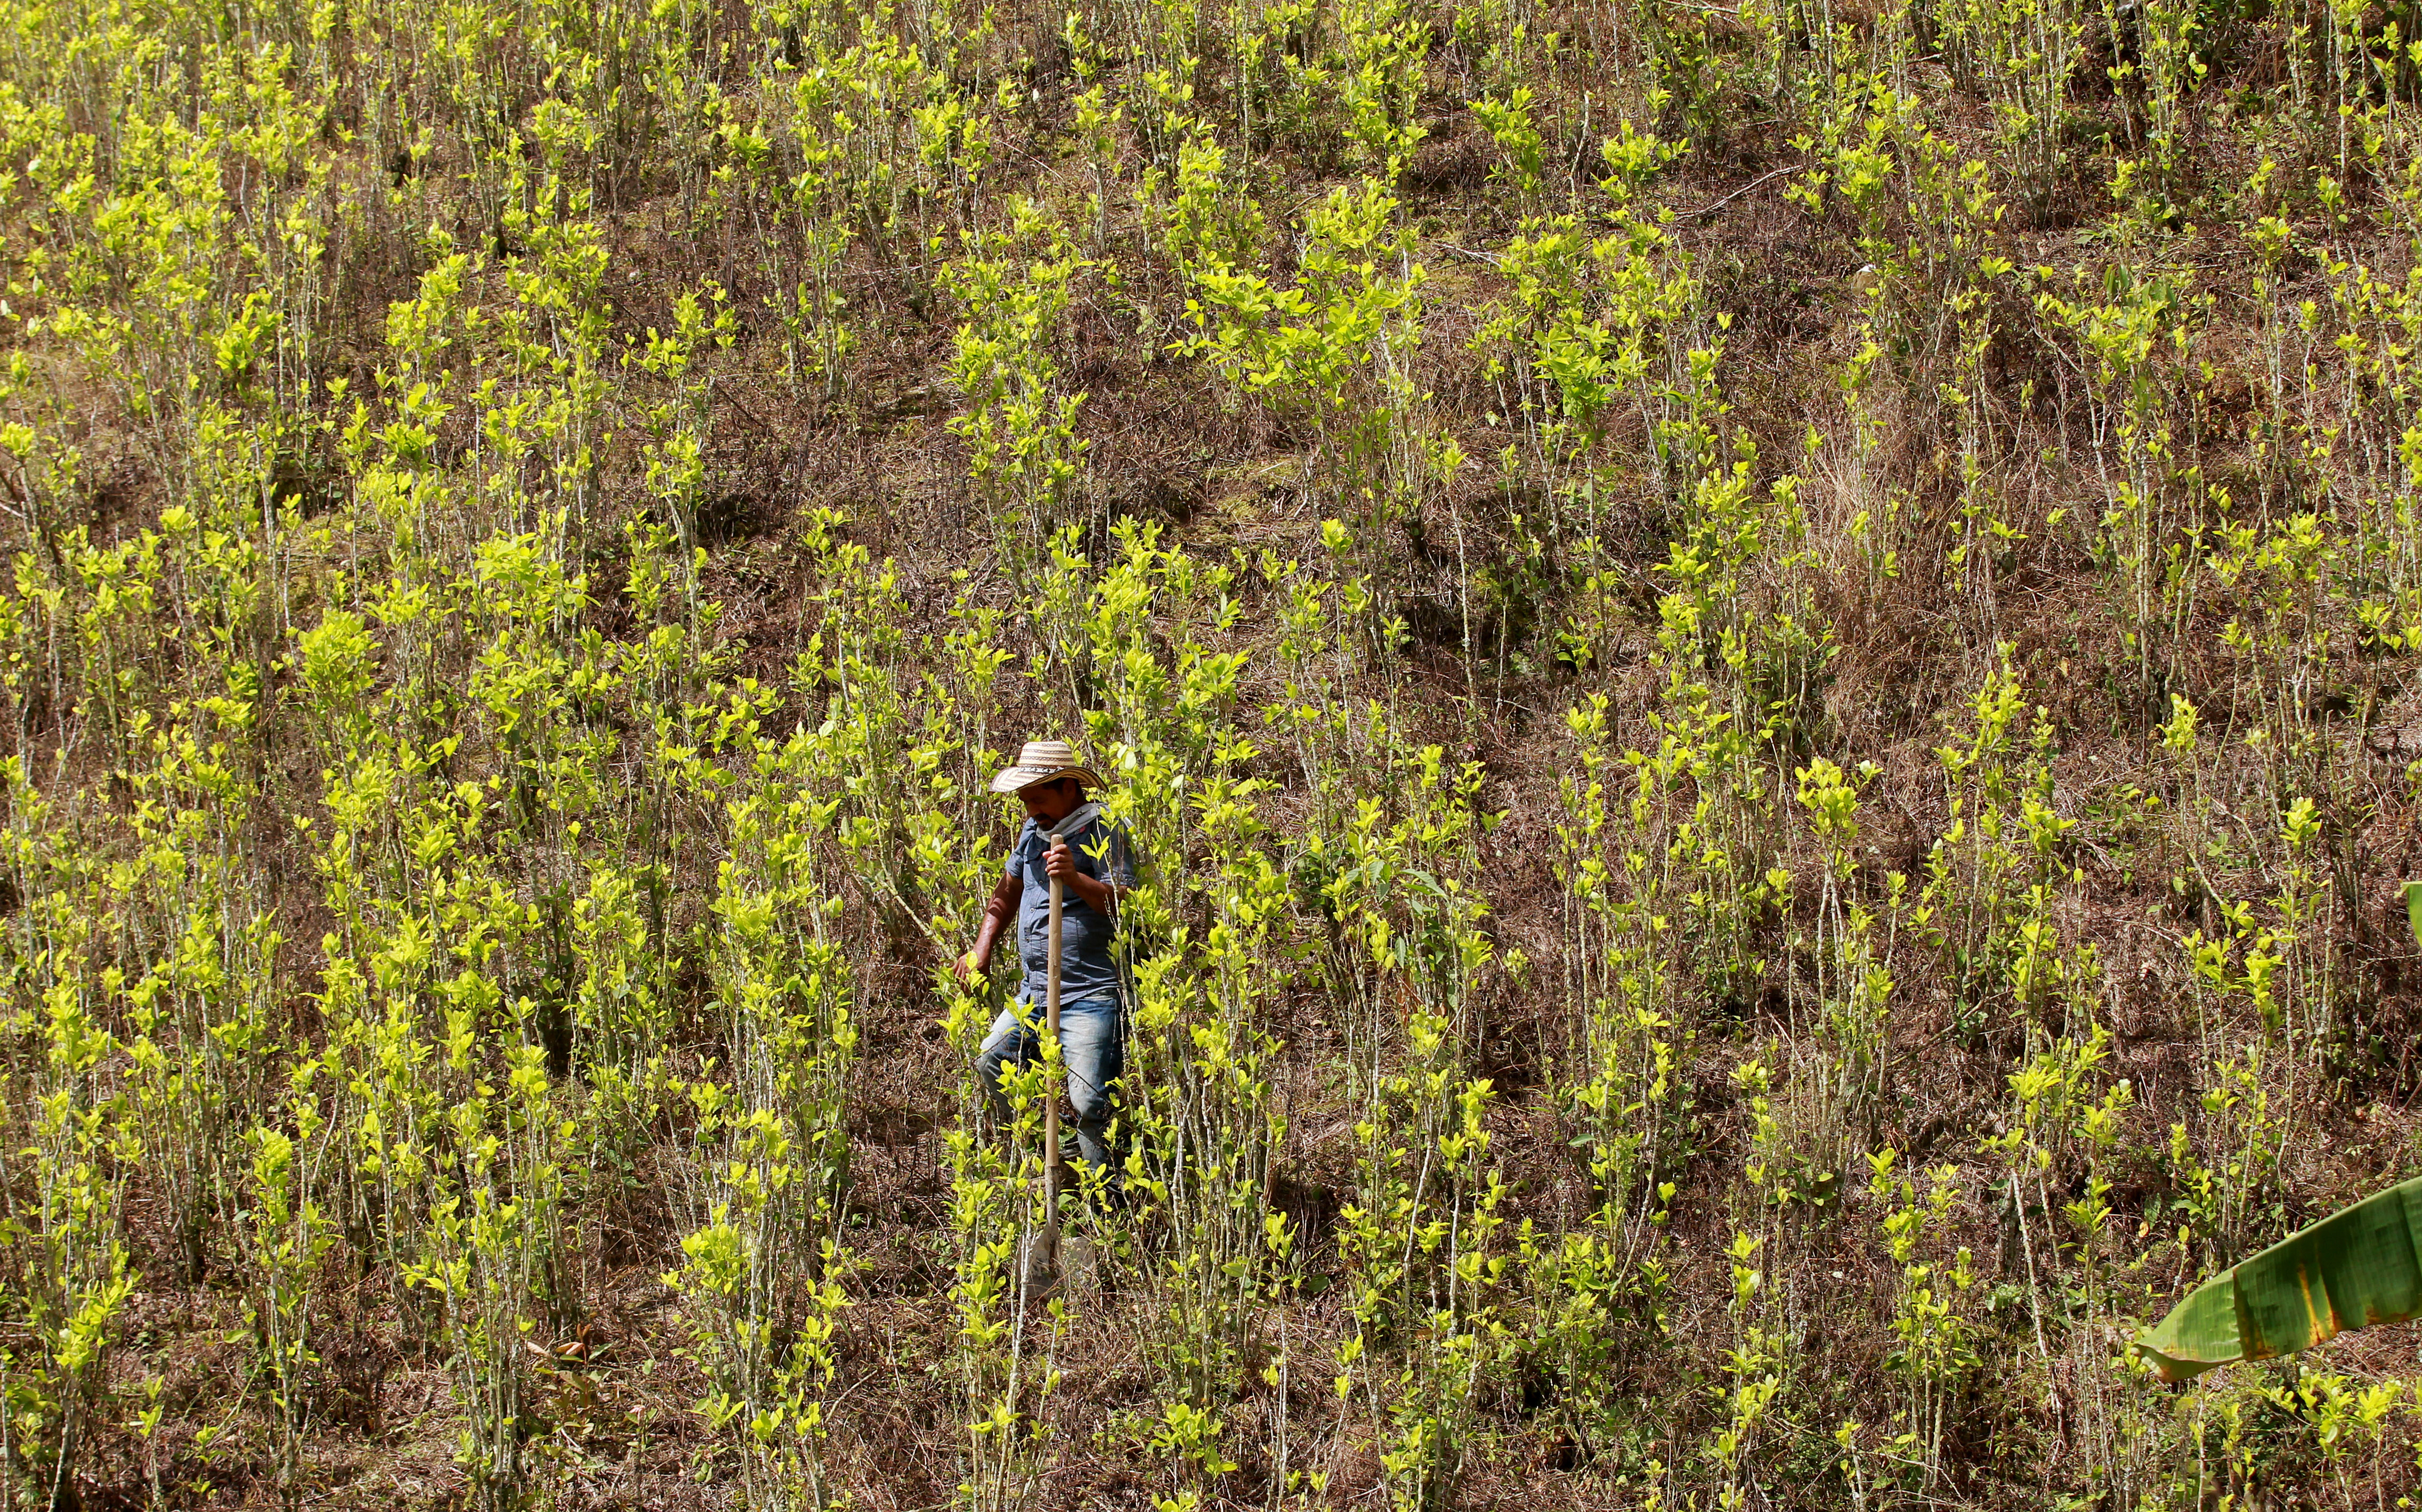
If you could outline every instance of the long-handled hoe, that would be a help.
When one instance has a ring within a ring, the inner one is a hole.
[[[1044,1144],[1045,1224],[1029,1241],[1021,1269],[1021,1290],[1028,1302],[1046,1301],[1060,1286],[1060,1110],[1063,1075],[1046,1075]],[[1060,1029],[1063,886],[1055,876],[1049,884],[1045,1041],[1046,1068],[1056,1062]],[[1044,834],[1046,845],[1083,829],[1101,813],[1098,803],[1087,802],[1053,824]]]

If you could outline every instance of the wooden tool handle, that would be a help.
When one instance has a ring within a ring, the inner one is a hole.
[[[1046,1045],[1055,1051],[1059,1044],[1062,981],[1062,882],[1055,877],[1049,882],[1049,894],[1046,1018]],[[1047,1222],[1055,1234],[1058,1221],[1060,1077],[1048,1079],[1045,1129],[1046,1192]]]

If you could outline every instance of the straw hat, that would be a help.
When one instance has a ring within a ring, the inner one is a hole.
[[[1102,779],[1091,769],[1080,763],[1077,752],[1068,742],[1058,740],[1028,741],[1023,747],[1015,763],[996,775],[990,787],[995,793],[1011,793],[1034,785],[1072,776],[1093,788],[1103,787]]]

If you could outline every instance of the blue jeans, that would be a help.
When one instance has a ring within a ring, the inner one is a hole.
[[[1111,1112],[1110,1088],[1123,1072],[1124,1022],[1122,1001],[1117,994],[1104,994],[1061,1005],[1060,1041],[1079,1157],[1107,1178],[1115,1178],[1107,1143]],[[1006,1120],[1009,1111],[999,1086],[1003,1065],[1024,1066],[1040,1057],[1045,1009],[1042,1004],[1014,1004],[997,1018],[982,1047],[976,1068],[996,1118]]]

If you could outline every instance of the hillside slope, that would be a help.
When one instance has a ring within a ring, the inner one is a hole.
[[[1865,8],[1373,0],[872,7],[389,0],[260,7],[12,5],[0,79],[0,531],[8,756],[6,1211],[0,1232],[0,1506],[2381,1507],[2415,1493],[2422,1402],[2410,1328],[2163,1387],[2126,1345],[2198,1279],[2414,1167],[2417,956],[2397,888],[2420,861],[2422,136],[2411,16],[2367,8],[1896,0]],[[1046,1304],[1014,1284],[1037,1222],[1041,1075],[994,1128],[968,1068],[999,996],[951,979],[1014,830],[990,773],[1038,735],[1080,742],[1148,864],[1122,921],[1135,981],[1120,1191],[1078,1192],[1063,1221],[1093,1256]]]

